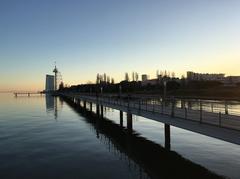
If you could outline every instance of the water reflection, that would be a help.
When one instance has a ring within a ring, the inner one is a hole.
[[[47,112],[51,112],[55,110],[54,109],[55,104],[54,106],[55,101],[54,97],[49,94],[46,94],[45,96],[46,106],[46,110]]]
[[[108,147],[110,152],[118,155],[122,159],[124,158],[128,163],[129,167],[137,169],[139,172],[139,178],[202,178],[221,178],[221,177],[209,171],[203,167],[188,160],[184,158],[175,152],[167,150],[160,145],[148,140],[137,133],[133,130],[129,131],[128,129],[117,124],[105,118],[99,119],[94,113],[86,111],[78,105],[69,100],[65,99],[66,103],[75,111],[82,116],[84,116],[87,123],[91,124],[93,130],[96,134],[97,138],[102,142]]]
[[[49,94],[46,94],[45,97],[46,105],[46,109],[47,113],[53,113],[54,115],[54,119],[57,120],[58,116],[59,109],[59,105],[60,105],[60,109],[62,109],[63,103],[62,99],[61,101],[60,99],[59,102],[58,101],[59,98],[53,96]]]

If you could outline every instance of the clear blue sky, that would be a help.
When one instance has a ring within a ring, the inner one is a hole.
[[[240,75],[239,69],[240,65],[240,0],[172,0],[166,1],[146,0],[61,0],[0,0],[0,7],[0,90],[25,89],[43,89],[45,74],[52,72],[54,61],[56,61],[66,83],[71,84],[84,83],[89,80],[95,81],[96,73],[106,73],[114,77],[117,81],[123,78],[125,72],[137,71],[141,74],[147,73],[154,77],[156,69],[175,71],[179,76],[189,70],[200,72],[223,72],[227,74]]]

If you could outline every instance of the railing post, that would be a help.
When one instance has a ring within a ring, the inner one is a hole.
[[[165,149],[170,150],[171,148],[171,140],[170,129],[170,125],[168,124],[164,124],[165,138]]]
[[[220,111],[219,114],[219,126],[223,125],[221,124],[222,122],[222,116]]]
[[[148,108],[147,107],[147,100],[145,101],[146,103],[145,102],[146,106],[146,112]]]
[[[202,123],[202,101],[200,101],[200,123]]]
[[[104,115],[103,112],[103,105],[100,105],[100,109],[101,117],[102,119]]]
[[[174,117],[175,115],[175,110],[174,112],[175,108],[175,99],[173,97],[172,102],[172,104],[171,117]]]
[[[132,121],[132,114],[129,112],[127,112],[127,129],[131,131],[132,131],[133,127],[133,123],[132,125],[133,122]]]
[[[161,104],[161,114],[163,114],[164,106],[163,107],[164,104],[162,99]]]
[[[120,110],[120,126],[123,127],[123,111]]]
[[[155,103],[154,105],[155,101],[154,100],[153,105],[153,114],[155,111],[155,107],[154,109]]]
[[[90,102],[90,110],[92,113],[92,102]]]
[[[139,99],[139,112],[141,109],[141,101]]]
[[[187,108],[185,106],[184,110],[185,108],[185,119],[187,119]]]
[[[99,104],[97,102],[96,107],[96,112],[98,117],[99,117],[99,113],[100,109],[99,108]]]

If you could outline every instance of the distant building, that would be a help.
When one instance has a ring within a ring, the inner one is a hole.
[[[54,89],[54,75],[46,75],[46,79],[45,90],[47,92],[55,90]]]
[[[143,74],[142,77],[142,81],[147,81],[148,79],[148,75],[147,74]]]
[[[225,74],[221,73],[217,74],[211,73],[213,74],[205,73],[197,73],[189,71],[187,73],[187,78],[188,80],[201,81],[201,80],[204,81],[219,81],[224,82],[225,80]]]
[[[187,80],[202,81],[218,81],[223,83],[224,85],[229,86],[233,86],[237,84],[238,83],[240,83],[240,76],[225,76],[225,74],[221,73],[217,74],[201,73],[197,73],[189,71],[187,73]]]

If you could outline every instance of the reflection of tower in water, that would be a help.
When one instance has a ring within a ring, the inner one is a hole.
[[[59,109],[58,108],[58,98],[56,97],[51,96],[53,95],[47,94],[45,95],[46,105],[46,109],[47,113],[53,113],[54,115],[54,117],[57,121]],[[62,103],[62,101],[60,99],[60,106],[63,106],[61,105]]]

